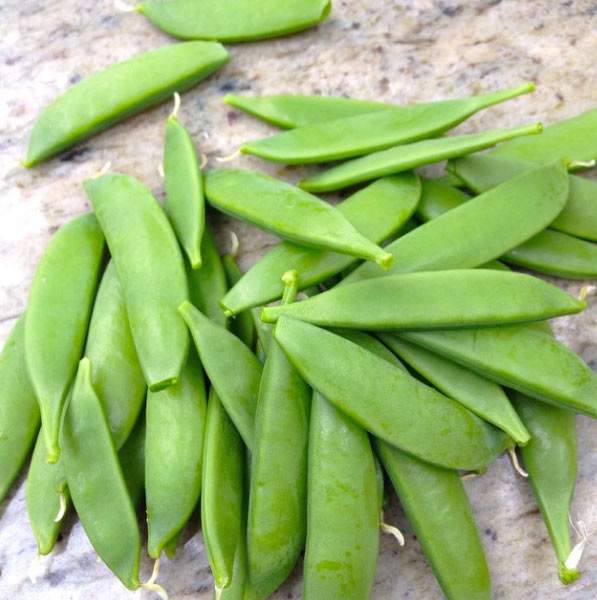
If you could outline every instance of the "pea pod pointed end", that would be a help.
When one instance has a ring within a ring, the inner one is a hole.
[[[571,569],[565,566],[565,564],[559,563],[559,577],[562,583],[566,585],[575,582],[580,576],[580,571],[576,568]]]
[[[47,464],[56,464],[60,457],[60,447],[54,444],[47,447],[46,460]]]
[[[388,252],[383,252],[375,261],[381,268],[385,270],[389,270],[392,266],[394,262],[394,255]]]
[[[278,314],[277,307],[264,307],[260,314],[260,318],[263,322],[268,323],[275,323],[278,319]]]

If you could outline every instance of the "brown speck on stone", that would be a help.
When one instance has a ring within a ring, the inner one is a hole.
[[[379,82],[380,89],[381,93],[386,93],[389,89],[389,80],[387,77],[383,77]]]
[[[384,49],[383,46],[379,45],[373,48],[373,52],[377,53],[378,54],[382,54],[384,53]]]
[[[234,125],[239,118],[239,113],[232,111],[228,111],[226,114],[228,124],[230,125]]]

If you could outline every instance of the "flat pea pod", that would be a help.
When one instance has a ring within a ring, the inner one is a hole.
[[[4,499],[28,456],[38,431],[40,422],[40,415],[38,403],[28,375],[25,357],[25,317],[21,316],[14,326],[0,355],[0,499],[0,503]]]
[[[293,304],[264,307],[261,318],[267,322],[274,322],[283,314],[321,326],[380,331],[445,329],[514,323],[542,320],[560,315],[578,313],[586,307],[586,302],[566,294],[559,288],[533,276],[519,273],[486,269],[468,269],[409,273],[364,280],[333,288],[314,297]]]
[[[221,300],[225,312],[235,314],[249,307],[264,305],[281,297],[283,291],[282,276],[289,268],[298,271],[299,287],[303,289],[325,281],[356,263],[356,258],[343,254],[310,248],[289,242],[281,242],[266,253]],[[391,236],[408,221],[419,201],[421,186],[419,178],[413,173],[407,172],[397,176],[384,178],[372,183],[337,205],[336,209],[362,234],[375,243],[379,243]]]
[[[383,334],[379,337],[387,346],[412,368],[443,393],[459,402],[483,419],[504,431],[519,445],[524,446],[529,442],[530,435],[505,393],[500,386],[457,364],[422,348],[392,335]]]
[[[334,251],[356,257],[374,261],[384,268],[388,268],[391,263],[386,252],[359,232],[341,212],[329,204],[287,183],[259,173],[237,169],[219,169],[208,172],[206,176],[206,196],[211,205],[221,211],[275,233],[288,240],[301,244],[321,249]]]
[[[572,351],[561,344],[537,325],[511,325],[465,330],[448,330],[428,332],[400,332],[400,337],[444,356],[496,382],[517,390],[535,399],[597,418],[597,377],[586,363]]]
[[[285,164],[300,164],[317,163],[350,158],[379,151],[400,144],[404,144],[439,135],[454,127],[480,110],[533,90],[533,84],[525,84],[517,88],[502,90],[484,95],[408,106],[398,106],[388,110],[378,111],[307,125],[263,139],[247,143],[240,147],[242,152]]]
[[[505,434],[484,422],[460,404],[350,341],[313,325],[287,317],[280,317],[273,335],[303,378],[338,408],[370,432],[409,453],[440,466],[471,470],[483,469],[510,443]],[[421,437],[422,429],[427,433]]]
[[[128,316],[134,342],[147,385],[151,391],[158,391],[176,383],[188,352],[188,335],[185,325],[176,311],[177,306],[188,297],[188,289],[183,260],[175,235],[162,209],[148,189],[133,177],[121,174],[108,174],[85,182],[84,186],[106,238],[122,287]]]
[[[132,115],[169,98],[174,91],[184,92],[216,70],[228,60],[228,53],[220,44],[211,42],[189,42],[169,45],[138,55],[130,59],[113,65],[80,81],[50,103],[41,113],[35,123],[30,136],[27,156],[23,163],[25,167],[30,167],[54,155]]]
[[[262,366],[252,352],[241,340],[221,326],[214,323],[187,301],[180,305],[179,311],[189,328],[205,371],[210,381],[248,448],[252,450],[254,443],[254,419],[262,370]]]
[[[32,283],[25,320],[25,353],[28,372],[39,403],[48,462],[57,462],[60,453],[59,434],[65,400],[84,346],[90,316],[100,274],[105,243],[101,230],[94,215],[86,214],[63,225],[51,239],[39,263]]]
[[[145,479],[148,531],[148,555],[156,560],[161,553],[183,528],[196,506],[200,496],[204,430],[206,419],[206,396],[203,372],[195,351],[191,352],[177,384],[159,392],[148,392],[146,408]]]
[[[170,220],[181,245],[193,269],[198,269],[201,265],[201,240],[205,223],[205,208],[202,176],[193,142],[186,128],[180,123],[175,114],[171,114],[166,122],[166,130],[163,163],[166,198],[164,209]]]
[[[492,130],[483,132],[429,139],[408,144],[396,146],[347,161],[301,181],[298,186],[307,191],[315,193],[334,191],[356,184],[433,163],[483,150],[506,140],[521,136],[541,133],[541,124],[537,123],[508,129]]]
[[[473,268],[497,258],[544,229],[563,208],[568,194],[568,174],[562,162],[540,167],[503,183],[407,234],[385,247],[395,256],[394,265],[387,274],[462,268]],[[380,275],[379,271],[365,264],[360,266],[344,279],[346,283]],[[449,242],[457,238],[458,244]],[[521,197],[525,198],[525,202],[520,202]]]
[[[145,415],[142,413],[139,417],[135,426],[130,435],[122,447],[119,452],[119,459],[122,471],[133,506],[138,507],[144,495],[145,477],[145,450],[146,426]]]
[[[275,0],[230,0],[224,4],[218,0],[204,0],[199,4],[192,0],[147,0],[137,5],[136,9],[155,25],[169,34],[182,39],[196,39],[217,40],[230,43],[252,41],[291,34],[314,26],[326,19],[331,10],[331,0],[285,0],[283,7]]]
[[[102,560],[128,589],[137,589],[140,585],[138,575],[140,552],[140,535],[135,512],[99,399],[93,389],[91,381],[91,367],[88,359],[83,358],[80,363],[65,417],[62,433],[62,441],[64,448],[64,467],[69,488],[75,508],[85,531],[96,552]]]

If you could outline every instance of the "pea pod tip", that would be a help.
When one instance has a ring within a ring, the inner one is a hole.
[[[175,385],[178,383],[179,377],[175,376],[173,377],[167,378],[152,384],[148,386],[149,392],[158,392]]]

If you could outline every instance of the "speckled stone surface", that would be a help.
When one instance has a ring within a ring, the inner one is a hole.
[[[471,94],[532,80],[538,83],[537,93],[485,111],[460,127],[461,131],[517,124],[541,119],[548,124],[597,105],[597,2],[588,0],[476,0],[458,2],[454,0],[336,0],[331,17],[321,27],[290,38],[231,47],[231,60],[227,67],[183,97],[181,118],[213,165],[215,156],[230,155],[242,141],[269,134],[273,129],[222,104],[225,92],[264,94],[287,92],[338,94],[408,103]],[[61,223],[90,208],[80,184],[106,162],[145,181],[159,198],[164,196],[157,169],[162,154],[163,122],[171,106],[161,106],[111,129],[65,155],[27,172],[17,162],[24,156],[28,132],[40,109],[75,81],[114,62],[171,41],[138,15],[118,13],[110,1],[70,0],[2,0],[0,10],[0,343],[5,339],[16,317],[23,311],[35,266],[51,234]],[[515,476],[506,458],[499,459],[482,478],[466,481],[493,576],[496,600],[587,600],[597,597],[597,542],[590,543],[582,563],[583,579],[566,589],[558,582],[554,556],[527,482]],[[22,479],[0,507],[0,600],[119,600],[131,597],[97,559],[75,517],[68,515],[61,540],[50,557],[36,562],[36,546],[27,522]],[[386,518],[407,533],[407,546],[400,549],[384,535],[373,599],[431,600],[442,596],[402,511],[394,503]],[[210,598],[212,582],[197,526],[188,528],[175,561],[164,560],[159,578],[174,600]],[[597,423],[579,417],[579,473],[572,518],[585,520],[593,532],[597,529]],[[557,335],[597,368],[597,306],[594,297],[584,315],[557,321]],[[211,214],[222,250],[229,243],[226,231],[232,227],[241,237],[242,267],[247,268],[275,239],[250,227]],[[302,170],[269,165],[256,159],[244,158],[235,162],[296,181]],[[273,598],[290,600],[300,597],[300,573],[298,569]],[[559,282],[572,293],[578,293],[583,282]],[[142,577],[150,575],[151,563],[143,558]]]

